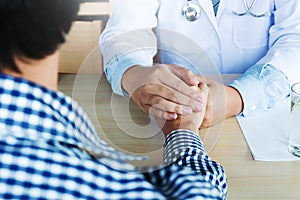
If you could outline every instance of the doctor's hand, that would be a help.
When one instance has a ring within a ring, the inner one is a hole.
[[[199,76],[199,81],[204,82],[208,85],[208,91],[209,91],[207,104],[206,106],[206,110],[203,122],[202,123],[201,128],[206,128],[210,126],[212,126],[222,121],[227,118],[234,116],[238,114],[242,111],[243,107],[243,102],[241,97],[238,91],[232,87],[226,86],[218,82],[213,80],[214,79],[204,78]]]
[[[124,74],[122,78],[122,87],[129,95],[135,103],[143,112],[159,118],[168,120],[177,119],[179,115],[188,115],[194,112],[201,112],[203,107],[203,95],[201,91],[198,87],[192,88],[191,86],[196,86],[199,84],[198,79],[192,72],[184,68],[174,65],[158,64],[151,67],[138,66],[134,66],[128,69]]]
[[[201,125],[205,114],[204,113],[206,112],[193,112],[192,114],[188,115],[179,115],[177,119],[173,120],[164,120],[159,118],[155,118],[157,124],[160,129],[161,127],[163,134],[164,132],[165,137],[170,133],[175,130],[182,129],[193,131],[194,133],[198,133],[198,130],[200,126]],[[206,84],[205,83],[201,83],[200,82],[199,87],[202,92],[203,96],[203,109],[205,109],[207,101],[208,93],[208,88]],[[195,87],[197,86],[192,86]]]

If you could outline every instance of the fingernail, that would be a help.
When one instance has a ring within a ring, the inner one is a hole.
[[[177,114],[175,113],[171,113],[170,112],[169,117],[172,121],[172,119],[177,119]]]
[[[202,102],[202,98],[199,96],[195,98],[197,99],[196,100],[201,103]]]
[[[182,112],[184,113],[182,114],[189,115],[187,114],[192,114],[193,110],[190,108],[184,108]]]
[[[197,104],[195,109],[197,110],[195,111],[202,111],[202,106],[199,104]]]

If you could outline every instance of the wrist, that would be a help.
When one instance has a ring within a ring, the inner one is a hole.
[[[134,69],[138,67],[139,66],[136,65],[129,67],[124,73],[121,80],[121,86],[124,92],[128,94],[131,94],[131,91],[130,86],[134,85],[133,81],[136,79],[132,78],[131,79],[133,72],[134,74]]]
[[[226,89],[226,118],[231,117],[237,115],[241,113],[243,109],[243,101],[241,95],[238,90],[233,87],[229,86],[227,86]]]
[[[165,121],[165,123],[162,129],[164,135],[167,137],[167,135],[173,131],[181,129],[188,130],[193,132],[196,133],[198,132],[199,124],[198,122],[197,124],[196,118],[194,122],[194,120],[183,120],[181,119],[183,118],[179,117],[175,120],[169,120]]]

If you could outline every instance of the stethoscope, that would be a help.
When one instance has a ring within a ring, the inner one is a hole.
[[[185,18],[185,19],[189,21],[193,21],[197,20],[200,16],[201,12],[200,11],[200,7],[192,2],[192,0],[187,0],[187,2],[182,8],[182,14]],[[237,16],[251,15],[253,17],[258,18],[263,17],[267,17],[271,15],[269,14],[271,13],[267,12],[260,14],[256,14],[252,12],[253,9],[257,0],[253,0],[249,7],[247,0],[243,0],[246,11],[241,13],[235,12],[237,11],[232,11],[232,15],[233,14]]]
[[[200,7],[197,5],[193,3],[192,4],[192,0],[187,0],[187,2],[182,8],[182,14],[185,18],[186,20],[190,21],[194,21],[200,17]]]
[[[241,13],[240,13],[233,11],[232,12],[234,15],[239,16],[243,16],[248,14],[256,18],[266,17],[270,16],[270,12],[266,12],[261,14],[256,14],[252,12],[253,9],[256,2],[256,0],[253,0],[251,4],[250,5],[249,7],[247,0],[243,0],[245,8],[246,8],[246,11]]]

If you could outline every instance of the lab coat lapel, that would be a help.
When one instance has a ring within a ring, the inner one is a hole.
[[[220,3],[218,8],[217,17],[216,16],[218,22],[218,19],[222,14],[223,11],[224,13],[226,6],[227,8],[228,0],[220,0]]]
[[[214,12],[212,5],[212,1],[210,0],[197,0],[200,5],[206,14],[209,19],[209,20],[213,26],[216,31],[218,32],[217,20],[215,15]],[[222,1],[223,0],[219,1],[222,2]]]

